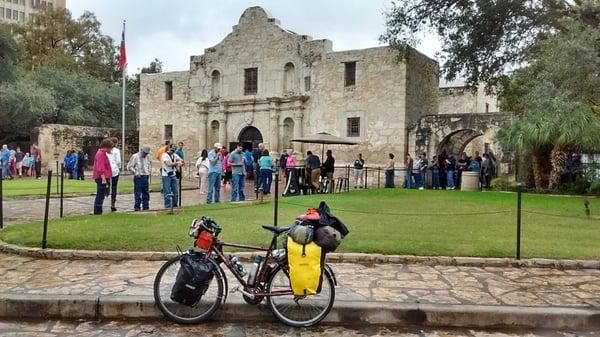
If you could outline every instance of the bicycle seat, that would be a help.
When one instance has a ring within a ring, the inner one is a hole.
[[[272,232],[278,235],[289,230],[289,227],[279,227],[267,225],[263,225],[262,227],[267,230]]]

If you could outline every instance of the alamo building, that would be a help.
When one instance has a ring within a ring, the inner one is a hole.
[[[397,162],[402,162],[404,153],[424,150],[432,156],[446,139],[437,139],[431,128],[419,125],[433,125],[431,121],[421,123],[423,116],[438,115],[440,94],[438,75],[438,63],[413,49],[405,61],[399,59],[397,51],[389,47],[380,47],[356,50],[332,51],[332,42],[326,39],[313,40],[310,36],[295,33],[282,27],[277,19],[272,18],[260,6],[246,9],[233,29],[218,45],[205,49],[203,55],[191,56],[189,70],[165,73],[141,75],[139,144],[156,148],[166,140],[183,141],[189,154],[195,158],[198,151],[211,148],[213,143],[219,142],[229,147],[240,142],[251,148],[263,141],[273,156],[284,150],[294,150],[302,154],[311,149],[321,156],[321,145],[290,142],[294,138],[325,132],[357,142],[355,146],[328,146],[338,161],[347,163],[361,153],[369,163],[385,163],[388,153],[395,153]],[[455,91],[448,95],[449,101],[460,113],[465,110],[455,106],[471,104],[473,100],[463,104],[458,96],[468,97]],[[485,103],[486,113],[489,109],[489,103]],[[497,108],[494,101],[491,110]],[[462,136],[463,143],[469,137]]]

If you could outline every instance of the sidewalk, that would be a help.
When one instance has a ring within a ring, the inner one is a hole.
[[[562,270],[546,268],[531,268],[467,267],[385,264],[368,266],[346,263],[332,263],[338,282],[335,305],[327,320],[332,323],[354,324],[359,323],[442,325],[449,326],[513,326],[558,329],[563,328],[593,329],[600,328],[600,269]],[[153,318],[162,316],[154,307],[152,286],[155,275],[163,261],[41,260],[27,257],[0,254],[0,317],[40,317],[55,316],[67,318],[118,318],[133,317]],[[269,311],[264,306],[259,310],[242,302],[240,293],[230,293],[226,303],[217,319],[233,319],[274,320]],[[230,289],[236,286],[234,278],[229,274]]]
[[[7,198],[3,201],[4,205],[4,224],[9,225],[19,223],[24,223],[34,221],[43,221],[45,208],[45,198]],[[63,198],[63,208],[64,216],[68,216],[92,214],[95,196],[91,195],[86,196],[68,197]],[[200,193],[200,189],[186,189],[185,185],[182,195],[182,205],[185,206],[203,204],[206,202],[206,195]],[[134,197],[132,193],[118,195],[116,204],[118,211],[133,211],[134,201]],[[49,218],[58,218],[60,213],[60,199],[53,194],[50,200]],[[163,209],[163,197],[161,193],[157,192],[150,192],[150,209]],[[253,200],[256,198],[253,181],[246,184],[245,192],[247,200]],[[231,184],[221,188],[221,201],[229,201],[231,196]],[[110,212],[110,197],[105,199],[103,207],[105,212]],[[186,188],[194,187],[190,185]]]

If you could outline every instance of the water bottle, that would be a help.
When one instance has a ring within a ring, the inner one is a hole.
[[[246,275],[246,271],[245,271],[243,266],[239,261],[237,257],[238,256],[230,256],[230,264],[233,270],[241,277],[245,276]]]
[[[246,282],[250,285],[254,285],[259,268],[262,261],[262,257],[260,256],[256,256],[255,261],[252,266],[250,272],[248,276],[248,282]]]

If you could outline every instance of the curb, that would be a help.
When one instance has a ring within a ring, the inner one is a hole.
[[[336,325],[415,325],[431,327],[522,328],[594,330],[600,329],[600,310],[584,308],[548,307],[484,306],[480,305],[448,305],[377,302],[355,302],[338,300],[324,322]],[[162,314],[155,308],[153,298],[148,296],[99,296],[45,295],[0,294],[0,318],[50,318],[73,319],[150,319],[163,318]],[[257,306],[248,305],[238,298],[230,298],[217,312],[213,319],[220,321],[249,321],[274,322],[275,318],[265,304]]]
[[[537,258],[517,260],[512,258],[449,257],[443,256],[421,256],[354,253],[329,253],[326,261],[334,263],[383,264],[387,263],[396,264],[416,264],[450,266],[483,267],[544,268],[548,268],[564,270],[589,269],[600,269],[600,260],[564,260],[542,259]],[[122,251],[76,250],[52,249],[46,249],[26,247],[10,244],[0,240],[0,252],[17,255],[43,259],[72,260],[111,260],[115,261],[130,260],[159,261],[167,260],[177,255],[177,252],[144,252]],[[243,261],[252,261],[257,253],[240,252],[235,254]]]

